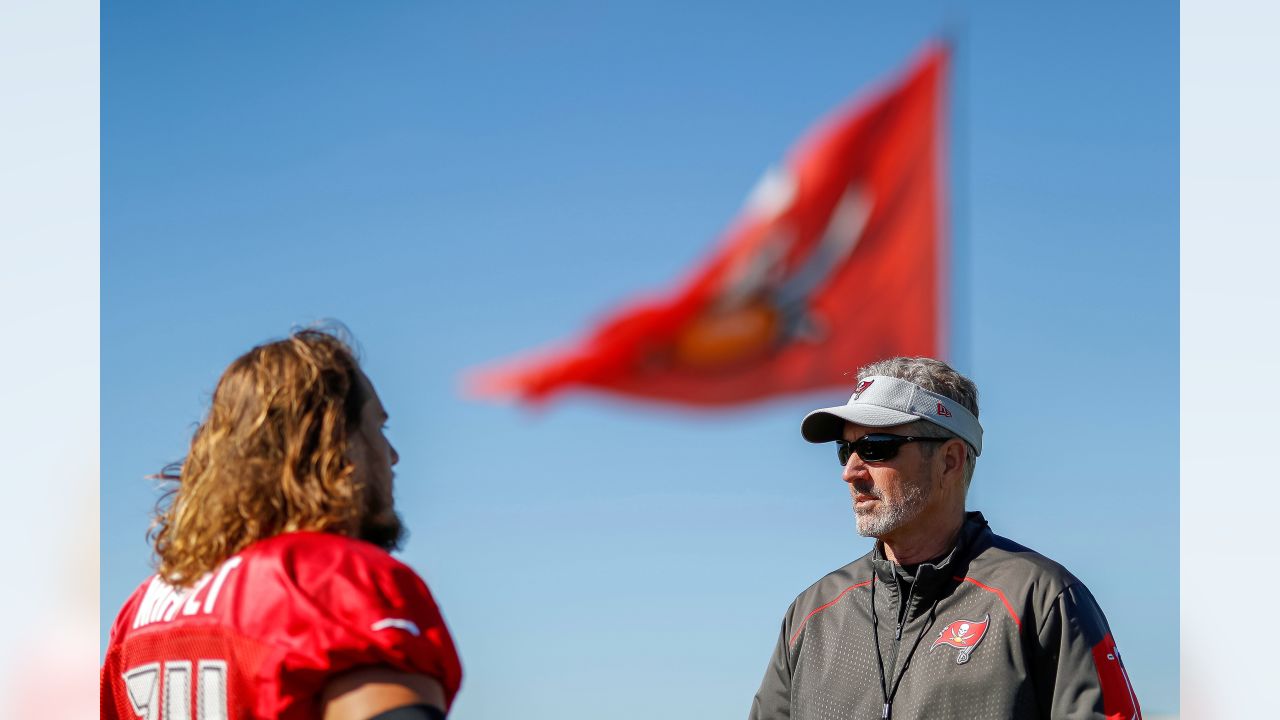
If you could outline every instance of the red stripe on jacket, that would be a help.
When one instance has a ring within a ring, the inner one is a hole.
[[[1102,692],[1103,712],[1106,720],[1141,720],[1140,707],[1113,639],[1109,633],[1091,649]]]

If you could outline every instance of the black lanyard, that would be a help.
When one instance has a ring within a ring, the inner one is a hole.
[[[875,604],[875,591],[877,574],[873,569],[873,575],[870,596],[872,621],[882,697],[884,702],[881,718],[887,720],[891,715],[892,702],[915,652],[925,632],[933,623],[937,604],[940,597],[934,601],[930,608],[928,620],[922,623],[916,638],[891,687],[886,682],[878,631],[878,620]],[[910,601],[914,596],[915,585],[919,578],[918,571],[909,590],[906,615],[902,619],[902,625],[910,619]],[[890,572],[894,574],[896,583],[896,573],[891,564]],[[900,641],[900,629],[896,641]]]

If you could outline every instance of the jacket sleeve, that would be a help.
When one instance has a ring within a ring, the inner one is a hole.
[[[1074,583],[1063,590],[1048,609],[1037,633],[1034,676],[1041,717],[1068,720],[1137,720],[1141,718],[1140,708],[1103,613],[1090,593],[1082,584]]]
[[[754,698],[748,720],[788,720],[791,716],[791,672],[788,637],[788,621],[784,618],[778,640],[761,684]]]

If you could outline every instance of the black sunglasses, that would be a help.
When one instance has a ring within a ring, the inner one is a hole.
[[[856,452],[860,459],[866,462],[878,462],[890,460],[896,456],[903,445],[912,442],[944,442],[954,438],[946,437],[917,437],[880,433],[866,435],[853,442],[841,439],[836,441],[838,458],[842,467],[847,464],[852,454]]]

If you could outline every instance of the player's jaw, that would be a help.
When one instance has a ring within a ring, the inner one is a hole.
[[[394,508],[393,502],[382,498],[380,493],[372,492],[368,494],[366,510],[361,519],[357,534],[358,538],[374,544],[388,551],[399,549],[407,532],[402,520]]]

